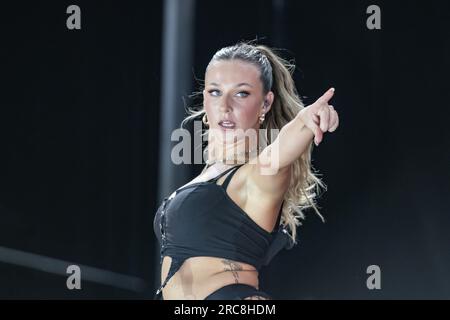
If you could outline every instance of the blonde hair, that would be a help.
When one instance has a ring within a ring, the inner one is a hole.
[[[296,89],[292,75],[295,69],[295,65],[277,55],[275,50],[263,45],[255,45],[245,42],[241,42],[235,45],[223,48],[216,52],[210,62],[221,60],[230,60],[237,59],[254,64],[260,69],[264,95],[271,90],[275,94],[271,109],[266,114],[261,129],[267,129],[266,132],[271,132],[271,129],[280,129],[289,122],[294,119],[298,112],[303,109],[304,105]],[[292,163],[290,184],[284,198],[282,210],[281,223],[287,228],[293,243],[297,244],[297,226],[302,224],[301,220],[305,219],[304,211],[309,208],[313,208],[320,218],[325,221],[324,217],[320,214],[316,200],[320,196],[321,187],[326,191],[326,186],[319,178],[311,163],[312,141],[305,152],[296,160]],[[182,127],[189,121],[203,117],[206,113],[201,103],[200,109],[192,108],[187,108],[188,116],[182,121]],[[271,142],[271,136],[266,134],[265,141],[268,146]],[[207,134],[207,129],[202,129],[203,135]],[[194,96],[201,93],[197,92]]]

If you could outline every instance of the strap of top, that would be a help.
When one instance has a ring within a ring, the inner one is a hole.
[[[217,176],[211,179],[210,181],[214,181],[215,182],[223,176],[227,174],[229,172],[236,169],[237,168],[238,168],[243,165],[237,165],[239,166],[235,166],[228,169],[221,173]]]
[[[230,181],[233,176],[242,165],[239,165],[232,168],[233,169],[231,173],[229,174],[228,175],[222,185],[222,187],[226,190]]]
[[[281,219],[283,206],[284,204],[284,200],[283,200],[281,205],[280,210],[278,214],[277,223],[276,221],[275,230],[276,230],[280,227],[280,223]]]
[[[238,166],[233,167],[220,174],[219,176],[214,179],[215,181],[230,171],[232,171],[225,179],[225,180],[222,185],[222,187],[226,190],[233,176],[242,165],[238,165]],[[274,230],[275,230],[279,229],[280,225],[281,218],[282,214],[282,210],[284,202],[284,199],[283,201],[279,211],[276,223]]]

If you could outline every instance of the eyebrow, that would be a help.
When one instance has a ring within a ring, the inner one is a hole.
[[[243,86],[247,86],[254,87],[248,83],[242,82],[244,83],[240,83],[235,86],[238,87]],[[211,82],[210,85],[216,86],[220,87],[220,85],[214,82]]]

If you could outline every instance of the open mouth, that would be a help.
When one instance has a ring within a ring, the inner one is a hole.
[[[236,126],[234,122],[228,120],[224,120],[219,122],[219,126],[225,130],[233,130],[235,127]]]

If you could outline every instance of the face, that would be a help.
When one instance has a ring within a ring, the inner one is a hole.
[[[204,105],[208,120],[210,131],[219,132],[223,137],[232,135],[236,132],[241,132],[250,129],[258,130],[260,126],[259,117],[263,114],[269,111],[273,101],[273,93],[271,92],[264,94],[259,69],[253,64],[239,60],[227,60],[225,61],[217,61],[211,62],[207,69],[205,76],[205,90],[203,91]]]

